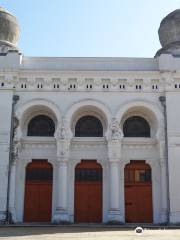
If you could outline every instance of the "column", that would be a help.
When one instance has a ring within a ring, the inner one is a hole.
[[[158,144],[159,150],[160,159],[161,177],[161,202],[162,200],[161,207],[161,221],[162,223],[166,223],[168,221],[167,210],[167,204],[168,198],[167,185],[168,184],[167,181],[168,181],[167,176],[166,156],[165,135],[163,120],[162,118],[161,121],[162,124],[158,130],[157,135]]]
[[[10,187],[9,202],[9,210],[10,218],[10,222],[15,223],[17,222],[16,216],[15,205],[15,198],[16,182],[16,161],[13,161],[11,167],[10,183]]]
[[[167,174],[166,167],[165,150],[165,145],[164,141],[160,140],[159,141],[160,158],[161,175],[161,181],[162,197],[162,204],[161,215],[161,219],[162,223],[166,223],[168,219],[167,218],[167,195],[168,197],[167,188]]]
[[[109,187],[109,195],[110,197],[109,202],[109,206],[108,221],[112,223],[118,223],[122,222],[122,215],[120,212],[120,167],[121,147],[121,142],[116,140],[117,141],[114,140],[109,142],[109,178],[110,182]]]
[[[110,208],[111,210],[118,209],[119,209],[119,175],[118,162],[110,162]]]
[[[62,159],[59,159],[57,163],[57,175],[56,190],[57,194],[56,203],[56,210],[55,214],[53,218],[53,222],[56,223],[64,223],[69,222],[69,217],[67,208],[68,204],[67,193],[67,170],[68,172],[67,160],[62,161]]]
[[[56,194],[56,209],[55,213],[53,217],[53,222],[57,224],[60,223],[65,223],[69,222],[68,205],[68,199],[67,194],[68,196],[67,187],[68,164],[69,152],[69,142],[66,129],[66,122],[64,118],[63,117],[61,124],[62,125],[58,125],[55,135],[57,148],[57,170],[56,175],[57,173],[56,184],[56,190],[55,188]]]
[[[57,200],[58,208],[63,211],[66,211],[67,207],[67,163],[65,160],[64,162],[60,161],[58,163],[58,188],[57,195],[58,193]]]
[[[16,215],[15,203],[16,185],[16,173],[17,163],[20,156],[21,148],[20,135],[18,135],[18,130],[17,127],[14,131],[14,137],[13,142],[12,155],[10,165],[10,180],[9,197],[9,204],[8,208],[9,210],[9,220],[11,223],[15,223],[17,222]]]

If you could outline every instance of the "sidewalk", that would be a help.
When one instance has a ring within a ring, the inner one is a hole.
[[[160,229],[162,230],[154,229],[145,229],[143,233],[139,234],[135,233],[133,227],[126,228],[126,226],[122,227],[114,226],[79,226],[75,225],[71,226],[44,226],[20,225],[20,227],[15,226],[11,227],[12,226],[4,227],[6,226],[0,228],[0,239],[9,240],[68,240],[120,240],[136,240],[140,239],[153,240],[180,240],[180,229]]]

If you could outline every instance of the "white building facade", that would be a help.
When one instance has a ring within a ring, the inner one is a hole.
[[[170,223],[180,223],[180,193],[179,189],[180,173],[180,110],[178,102],[180,102],[180,60],[177,49],[158,53],[155,58],[52,58],[26,57],[22,55],[20,51],[4,44],[1,48],[0,63],[0,180],[0,220],[9,220],[15,223],[44,221],[53,223],[78,222],[124,223],[129,222]]]

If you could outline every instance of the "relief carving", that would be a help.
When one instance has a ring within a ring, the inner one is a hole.
[[[55,136],[57,144],[57,156],[60,158],[68,158],[69,148],[69,143],[67,131],[66,126],[66,121],[63,117],[62,120],[61,124],[57,126],[57,129],[54,136]]]
[[[119,122],[118,122],[116,118],[112,118],[111,124],[110,127],[110,138],[113,140],[121,140],[123,136],[123,134],[120,128]]]

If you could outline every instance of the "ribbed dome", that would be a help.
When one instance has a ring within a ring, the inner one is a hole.
[[[16,17],[14,16],[10,13],[1,7],[0,8],[0,42],[1,46],[2,44],[6,45],[15,46],[19,38],[20,32],[20,30]]]

